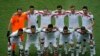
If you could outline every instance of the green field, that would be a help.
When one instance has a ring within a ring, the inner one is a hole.
[[[77,9],[81,9],[82,6],[87,5],[88,6],[90,11],[94,14],[95,24],[94,28],[94,32],[96,44],[96,49],[97,53],[96,56],[100,56],[100,34],[99,36],[100,32],[100,22],[99,24],[100,20],[100,17],[99,19],[100,15],[100,10],[99,12],[100,8],[100,1],[98,0],[0,0],[0,56],[7,56],[7,39],[6,34],[8,25],[10,18],[12,15],[16,10],[16,8],[21,7],[22,7],[24,11],[28,10],[29,5],[34,5],[36,9],[41,10],[45,8],[46,7],[47,7],[51,10],[55,10],[57,5],[61,5],[65,8],[63,9],[68,9],[70,5],[75,5]],[[89,56],[89,54],[85,55],[88,56]],[[31,53],[33,52],[35,51],[31,51]]]

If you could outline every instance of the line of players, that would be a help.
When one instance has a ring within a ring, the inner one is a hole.
[[[26,56],[29,55],[29,48],[31,43],[34,43],[37,48],[38,52],[38,54],[39,56],[42,52],[46,51],[46,55],[48,45],[52,43],[55,48],[54,47],[54,53],[58,53],[57,50],[59,49],[61,51],[62,44],[63,45],[64,43],[64,47],[68,45],[65,44],[69,43],[71,47],[69,49],[71,52],[71,56],[75,55],[74,54],[74,49],[76,49],[77,53],[76,51],[76,56],[79,56],[80,51],[81,52],[80,48],[81,50],[81,45],[83,42],[87,42],[89,40],[88,44],[89,43],[90,44],[91,56],[95,55],[95,44],[93,40],[94,39],[93,37],[92,28],[94,24],[93,17],[93,16],[89,11],[88,13],[88,9],[87,6],[82,7],[83,11],[77,11],[75,10],[75,6],[71,6],[70,8],[71,9],[66,11],[64,10],[63,10],[61,5],[59,5],[58,7],[57,5],[57,10],[56,10],[52,12],[51,12],[47,9],[43,10],[45,11],[40,11],[34,10],[34,6],[30,6],[30,10],[28,11],[27,12],[28,24],[28,28],[31,28],[27,30],[23,29],[19,29],[19,30],[15,32],[10,35],[11,38],[9,40],[10,44],[14,43],[18,43],[18,44],[20,48],[20,53],[23,53],[23,46],[21,42],[23,42],[18,38],[17,37],[24,32],[28,34],[27,37],[27,39],[25,47],[25,54]],[[41,17],[41,21],[40,28],[45,30],[41,30],[42,32],[35,30],[38,28],[37,19],[37,18],[40,14]],[[65,16],[68,16],[69,21],[68,25],[69,23],[68,27],[64,25],[64,20]],[[82,19],[82,26],[85,26],[83,27],[79,27],[79,21],[78,23],[79,15]],[[54,17],[55,19],[55,26],[54,28],[52,24],[51,23],[51,18]],[[85,54],[86,49],[86,45],[84,44],[82,48],[83,49],[82,54]],[[73,40],[76,36],[77,42],[77,43],[75,46]],[[57,42],[56,38],[57,39],[58,37],[60,41],[58,41],[59,43],[59,47],[57,43]],[[67,53],[67,48],[64,48],[65,52],[66,55]],[[59,54],[59,56],[61,56],[61,52],[60,51]],[[11,47],[9,47],[8,50],[11,50]],[[40,49],[40,45],[41,43],[42,47]],[[39,32],[40,34],[39,36],[38,34]],[[53,50],[51,50],[51,54],[52,52]],[[44,44],[42,43],[43,41],[44,43]],[[40,35],[40,39],[39,38]],[[40,42],[38,41],[40,40]]]

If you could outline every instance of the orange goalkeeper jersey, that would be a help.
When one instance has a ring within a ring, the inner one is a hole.
[[[23,13],[19,16],[16,12],[11,18],[10,22],[11,24],[11,28],[12,32],[13,32],[21,28],[24,28],[25,21],[27,20],[27,14],[25,13]]]

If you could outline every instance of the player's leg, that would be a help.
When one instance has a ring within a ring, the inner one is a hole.
[[[48,41],[46,37],[45,39],[44,42],[44,51],[43,49],[44,56],[48,56],[48,52],[49,40]]]
[[[15,56],[15,51],[16,43],[15,38],[10,38],[11,42],[12,54],[12,56]]]
[[[82,39],[82,54],[84,55],[86,51],[86,47],[87,41],[86,39]]]
[[[76,44],[76,56],[79,56],[79,53],[81,53],[81,40],[82,42],[81,37],[77,37],[81,34],[78,34],[77,32],[74,34],[78,35],[76,38],[77,43]]]
[[[48,48],[51,54],[53,53],[53,46],[51,42],[50,41],[49,46]]]
[[[45,37],[45,33],[44,32],[40,32],[40,37],[41,49],[41,54],[43,54],[44,49],[44,45]]]
[[[65,42],[64,44],[64,48],[65,54],[68,54],[67,47],[68,42]]]
[[[42,56],[41,55],[40,45],[39,40],[36,40],[36,42],[34,42],[36,49],[37,47],[37,52],[38,56]]]
[[[62,51],[62,47],[64,43],[64,39],[63,41],[61,34],[59,40],[59,49],[58,47],[59,52],[59,56],[61,56]]]
[[[71,56],[74,56],[74,43],[72,39],[70,39],[69,42],[70,47],[68,48],[70,48]]]
[[[90,44],[89,42],[90,46],[90,56],[94,56],[96,54],[95,51],[95,44],[92,39],[91,41],[90,39]]]
[[[96,53],[95,49],[96,45],[95,47],[95,42],[93,33],[93,29],[91,27],[90,29],[86,29],[91,33],[92,33],[90,36],[91,42],[93,45],[93,52],[92,52],[94,56]],[[92,46],[91,44],[90,46]]]
[[[57,41],[55,37],[52,42],[53,43],[54,51],[54,56],[58,56],[58,52]]]
[[[75,35],[73,31],[73,29],[69,29],[71,33],[69,37],[68,36],[69,40],[70,41],[68,41],[70,45],[70,42],[74,42],[72,43],[74,44]],[[72,47],[69,47],[68,51],[71,52]]]
[[[17,43],[19,47],[19,52],[20,56],[24,56],[24,50],[22,42],[20,38],[19,37],[19,41]]]
[[[96,47],[94,38],[93,33],[92,33],[90,37],[91,37],[91,41],[90,44],[93,45],[93,52],[92,52],[94,56],[96,54],[95,47]]]
[[[28,39],[27,38],[25,46],[25,50],[24,54],[25,56],[29,56],[29,48],[31,44],[30,40]]]
[[[10,44],[8,42],[8,56],[12,56],[12,49]]]

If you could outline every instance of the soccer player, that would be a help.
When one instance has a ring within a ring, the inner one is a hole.
[[[68,54],[67,50],[67,46],[69,46],[66,44],[69,44],[71,48],[71,56],[75,55],[74,54],[74,45],[71,32],[69,31],[67,26],[64,26],[62,31],[60,28],[60,34],[59,45],[59,49],[60,53],[59,51],[59,56],[61,56],[62,47],[64,46],[65,55],[66,54]]]
[[[91,31],[88,31],[85,27],[81,27],[81,28],[76,30],[78,33],[78,37],[80,40],[81,43],[82,41],[82,48],[83,46],[82,50],[82,54],[85,54],[86,50],[87,44],[90,45],[90,56],[94,56],[95,55],[94,52],[95,51],[94,48],[94,43],[92,41],[93,36],[92,35]],[[79,56],[77,52],[76,56]],[[80,45],[78,45],[77,48],[79,48],[78,46]],[[78,49],[77,50],[78,53]]]
[[[58,5],[57,7],[57,11],[55,11],[55,17],[54,15],[55,19],[55,22],[56,20],[55,25],[58,29],[59,28],[63,28],[64,26],[64,19],[66,15],[62,9],[63,9],[61,5]]]
[[[82,22],[82,26],[84,26],[87,30],[91,32],[93,36],[93,30],[94,22],[94,18],[92,13],[90,13],[87,6],[83,6],[82,11],[83,9],[83,13],[81,13]],[[95,49],[95,43],[94,46],[94,54],[96,54]],[[96,42],[94,40],[94,36],[93,38],[93,42]]]
[[[9,41],[9,45],[10,43],[12,47],[10,47],[8,51],[9,51],[9,55],[11,56],[11,55],[15,56],[15,52],[12,48],[14,47],[12,45],[16,43],[17,45],[18,43],[20,54],[20,56],[23,56],[24,55],[23,51],[23,47],[22,42],[20,36],[24,35],[23,34],[23,29],[20,29],[16,31],[11,33],[9,37],[10,38]]]
[[[27,29],[23,31],[26,32],[28,35],[26,42],[25,49],[25,56],[29,56],[29,48],[31,44],[35,44],[33,45],[37,48],[38,54],[38,56],[40,56],[40,48],[39,35],[39,31],[36,27],[35,25],[32,25],[30,29]]]
[[[10,33],[10,28],[12,33],[13,32],[14,32],[21,28],[24,28],[25,21],[27,20],[27,16],[25,12],[24,14],[22,11],[22,8],[18,8],[17,11],[18,12],[15,12],[11,18],[8,28],[7,37],[8,37]],[[15,45],[17,44],[13,44],[12,46],[12,50],[15,51]],[[24,39],[23,35],[20,36],[22,42]]]
[[[49,8],[44,9],[43,11],[44,12],[40,11],[41,21],[40,26],[41,28],[46,27],[49,25],[47,24],[51,24],[51,19],[53,15],[48,9]]]
[[[80,14],[76,9],[75,11],[75,6],[73,4],[71,7],[70,5],[70,10],[68,11],[66,11],[66,15],[67,15],[69,20],[68,23],[68,27],[71,32],[72,30],[73,38],[74,39],[76,39],[77,43],[77,44],[81,44],[77,42],[79,42],[77,36],[77,32],[73,31],[78,28],[79,28],[79,18]],[[70,52],[70,49],[69,50]]]
[[[43,11],[39,11],[41,19],[40,24],[40,28],[43,28],[48,26],[48,24],[51,24],[51,20],[53,16],[53,15],[48,9],[49,8],[44,9]],[[43,32],[40,33],[41,41],[42,42],[41,45],[42,45],[41,48],[42,49],[44,49],[43,45],[44,41],[45,33]],[[44,50],[40,50],[42,51]],[[44,52],[42,52],[42,53],[43,53]]]
[[[82,11],[83,9],[83,13],[81,13],[82,22],[82,26],[84,26],[84,27],[92,32],[93,29],[92,29],[94,25],[94,21],[93,14],[92,14],[88,11],[88,7],[87,6],[83,6]]]
[[[58,5],[57,8],[57,12],[56,10],[54,14],[56,15],[54,15],[55,21],[55,27],[59,28],[59,29],[64,27],[64,19],[66,15],[64,12],[64,11],[61,5]],[[57,31],[56,34],[56,38],[58,38],[60,33]]]
[[[79,28],[79,17],[80,15],[78,11],[76,9],[75,11],[75,6],[73,4],[71,7],[70,5],[70,10],[68,11],[66,11],[66,15],[67,15],[69,20],[68,23],[69,25],[67,26],[71,29],[74,29]]]
[[[30,6],[29,7],[29,11],[27,12],[28,22],[28,28],[32,27],[31,26],[31,25],[35,25],[37,29],[38,27],[38,18],[39,14],[37,10],[34,10],[34,6],[32,5]]]
[[[47,28],[44,28],[43,32],[45,32],[45,36],[46,34],[44,41],[45,39],[44,44],[44,48],[45,52],[43,52],[47,54],[45,55],[48,55],[48,51],[47,51],[50,45],[51,48],[53,45],[54,51],[54,55],[57,55],[57,45],[55,35],[56,30],[57,31],[56,27],[55,29],[52,24],[49,24]],[[51,53],[52,53],[52,52],[51,51]]]

